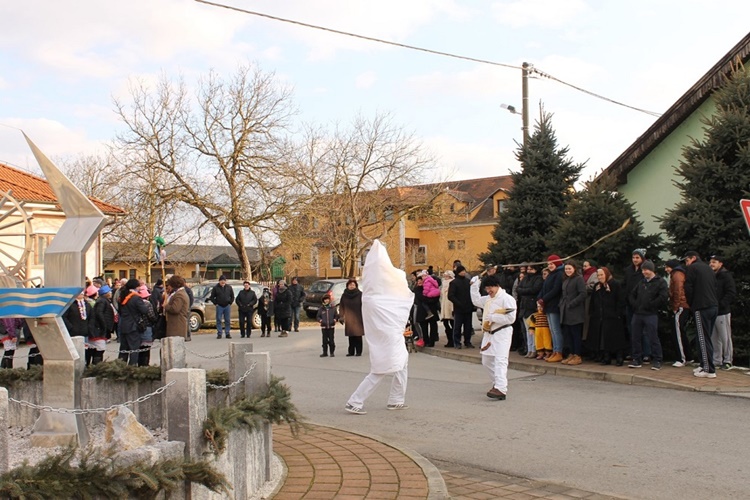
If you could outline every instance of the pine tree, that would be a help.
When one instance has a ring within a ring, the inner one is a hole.
[[[671,240],[669,249],[678,257],[688,250],[695,250],[707,260],[711,254],[722,254],[725,259],[725,265],[734,275],[739,295],[738,301],[732,305],[732,319],[735,354],[747,357],[750,345],[750,317],[747,312],[750,300],[746,293],[750,288],[750,241],[738,200],[750,198],[750,73],[743,68],[738,68],[714,95],[717,110],[713,115],[702,119],[705,136],[701,139],[694,139],[683,151],[683,158],[676,170],[682,180],[676,183],[682,193],[682,200],[661,219],[661,225]]]
[[[488,245],[488,252],[480,255],[480,259],[486,263],[517,263],[530,260],[536,261],[545,258],[549,252],[548,236],[560,222],[567,204],[574,192],[573,186],[580,174],[583,164],[575,164],[567,157],[568,148],[560,148],[551,125],[551,115],[542,111],[533,133],[526,145],[520,146],[516,156],[522,166],[521,172],[512,172],[513,184],[506,205],[506,210],[500,214],[497,225],[493,232],[494,242]]]
[[[636,218],[634,205],[617,192],[614,177],[604,175],[585,184],[584,188],[575,194],[567,207],[566,215],[549,239],[551,247],[561,256],[572,255],[586,248],[603,236],[620,228],[625,221],[631,221],[624,230],[604,240],[578,257],[578,261],[593,260],[600,266],[607,266],[613,274],[618,274],[620,269],[630,262],[632,250],[636,248],[646,248],[649,255],[655,255],[659,252],[660,235],[643,235],[643,224]]]

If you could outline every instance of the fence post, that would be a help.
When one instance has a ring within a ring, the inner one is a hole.
[[[203,424],[207,417],[206,392],[206,372],[202,369],[175,368],[168,371],[166,375],[166,383],[176,382],[165,391],[166,397],[166,425],[169,441],[181,441],[185,443],[185,457],[192,460],[199,460],[203,458],[204,445],[203,436]]]
[[[181,337],[166,337],[161,340],[161,349],[160,354],[162,381],[166,380],[166,374],[169,370],[174,369],[186,368],[186,360],[185,339]]]
[[[247,370],[251,365],[247,363],[246,356],[247,353],[252,353],[253,349],[253,344],[249,343],[237,343],[230,343],[229,355],[228,374],[230,383],[239,379]],[[230,403],[234,401],[240,396],[245,394],[246,388],[242,383],[229,389]]]
[[[6,388],[0,386],[0,474],[6,473],[9,469],[8,449],[9,439],[8,428],[10,427],[9,416],[9,407],[8,392]]]
[[[271,377],[271,370],[270,353],[266,352],[260,353],[245,353],[245,362],[248,367],[256,363],[255,367],[245,380],[245,391],[249,397],[262,393],[269,389]],[[265,464],[264,479],[268,482],[271,478],[271,467],[273,459],[273,447],[272,426],[270,422],[263,422],[261,429],[263,437],[265,453]]]

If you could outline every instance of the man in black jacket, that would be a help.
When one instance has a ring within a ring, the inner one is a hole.
[[[454,317],[453,344],[456,349],[461,349],[461,334],[463,328],[464,343],[465,347],[472,348],[471,337],[473,333],[472,316],[474,307],[471,298],[470,288],[471,284],[465,268],[460,264],[455,268],[456,278],[449,283],[448,298],[453,304],[454,308]]]
[[[633,359],[629,366],[631,368],[638,368],[642,367],[643,347],[642,339],[646,338],[651,347],[652,361],[651,370],[660,370],[662,361],[662,350],[658,335],[658,310],[667,304],[669,295],[666,281],[655,274],[655,267],[652,261],[645,261],[641,266],[643,278],[630,293],[629,302],[633,312],[631,330],[631,342]]]
[[[231,305],[234,301],[234,292],[231,286],[227,285],[226,278],[223,274],[219,279],[219,283],[213,287],[210,296],[210,300],[216,307],[216,317],[217,339],[221,339],[222,327],[222,319],[224,324],[225,339],[231,339],[230,328],[231,328],[230,317]]]
[[[731,334],[731,303],[735,300],[737,293],[733,275],[724,266],[724,258],[719,255],[712,255],[709,262],[710,268],[714,271],[716,278],[718,307],[718,311],[711,336],[711,340],[714,350],[714,365],[726,371],[732,367],[733,355],[733,346]]]
[[[298,281],[298,277],[293,277],[291,284],[288,288],[292,298],[291,304],[292,310],[292,325],[295,332],[299,332],[300,315],[301,313],[302,303],[306,295],[303,286]]]
[[[718,311],[718,302],[716,290],[716,277],[710,267],[702,260],[696,251],[688,251],[683,258],[687,267],[685,287],[686,298],[694,317],[697,333],[697,338],[701,356],[701,366],[694,371],[695,377],[708,378],[715,378],[716,376],[713,358],[713,346],[711,340],[711,334]]]
[[[244,281],[242,290],[237,294],[236,303],[238,308],[239,324],[241,338],[250,338],[252,329],[252,321],[255,305],[257,304],[258,300],[256,293],[251,287],[249,281]]]

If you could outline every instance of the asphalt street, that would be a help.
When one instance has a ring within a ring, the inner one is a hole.
[[[344,403],[370,369],[366,344],[363,357],[346,357],[346,340],[340,327],[336,331],[337,357],[319,358],[321,339],[319,327],[303,327],[300,333],[292,333],[286,338],[256,338],[256,331],[251,339],[216,340],[214,333],[195,335],[188,345],[188,365],[208,368],[225,367],[226,359],[202,359],[189,351],[211,356],[226,350],[229,342],[252,342],[255,352],[271,352],[272,373],[283,377],[291,388],[294,402],[308,421],[375,436],[413,450],[430,459],[517,476],[563,484],[595,492],[629,498],[658,499],[749,498],[750,488],[747,473],[750,462],[750,440],[747,429],[750,399],[626,385],[511,371],[507,401],[491,401],[484,395],[491,385],[482,365],[411,353],[409,361],[408,411],[385,410],[390,377],[365,404],[368,415],[351,415],[343,410]]]

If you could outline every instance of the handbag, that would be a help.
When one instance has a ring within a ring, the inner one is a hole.
[[[154,340],[164,338],[166,335],[166,317],[161,313],[152,327],[152,336]]]

